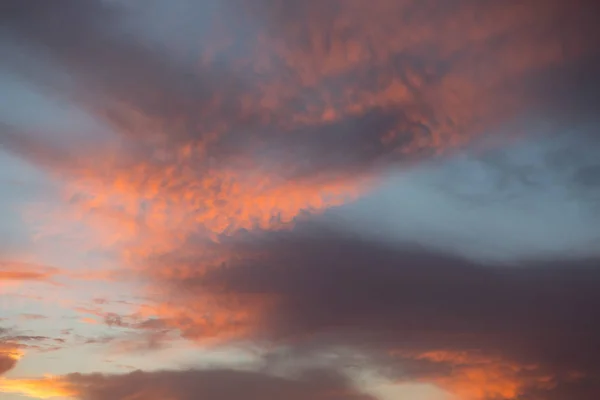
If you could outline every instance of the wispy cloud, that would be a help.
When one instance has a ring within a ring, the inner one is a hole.
[[[0,281],[43,281],[52,282],[52,278],[60,272],[57,268],[20,262],[6,261],[0,261]]]

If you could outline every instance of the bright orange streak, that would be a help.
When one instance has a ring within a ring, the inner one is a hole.
[[[14,262],[0,261],[0,281],[38,280],[47,280],[57,273],[56,269],[49,267],[19,262]]]
[[[46,377],[37,379],[12,379],[0,378],[0,392],[18,394],[37,399],[49,399],[54,397],[75,398],[79,393],[71,383],[59,377],[47,376]]]
[[[524,369],[504,366],[496,366],[476,367],[466,367],[460,368],[450,376],[437,379],[434,383],[456,395],[463,400],[485,400],[490,398],[507,400],[518,399],[527,389],[532,388],[548,389],[554,386],[553,377],[547,376],[540,376],[530,379],[519,375]]]

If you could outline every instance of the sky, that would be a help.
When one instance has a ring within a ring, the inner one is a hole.
[[[1,400],[573,400],[600,399],[600,223],[600,160],[600,36],[594,0],[172,0],[2,0],[0,7],[0,394]]]

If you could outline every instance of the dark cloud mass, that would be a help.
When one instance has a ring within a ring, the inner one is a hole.
[[[71,374],[65,378],[65,384],[83,400],[98,400],[140,398],[151,400],[165,399],[188,400],[205,398],[210,399],[234,400],[241,399],[256,400],[282,398],[293,400],[372,400],[370,396],[356,392],[344,378],[331,371],[310,371],[297,378],[282,378],[259,373],[230,370],[191,370],[177,372],[167,371],[148,373],[138,371],[123,376]]]
[[[110,260],[110,272],[73,271],[20,262],[0,262],[0,284],[20,285],[91,276],[115,286],[115,297],[129,290],[148,304],[120,303],[94,293],[93,309],[72,305],[85,322],[103,331],[79,335],[77,326],[57,327],[86,345],[111,346],[124,353],[149,354],[167,349],[178,334],[193,345],[248,345],[262,348],[274,365],[316,363],[326,354],[338,354],[330,369],[307,372],[294,377],[220,369],[100,374],[78,373],[39,379],[0,378],[0,391],[42,396],[55,393],[85,400],[207,399],[372,400],[341,373],[355,362],[395,383],[430,383],[465,400],[583,400],[600,398],[600,290],[598,208],[600,171],[597,159],[600,104],[600,7],[593,0],[144,0],[122,1],[78,0],[4,0],[0,2],[0,86],[0,157],[14,154],[42,171],[58,193],[22,207],[41,254],[31,254],[31,260],[57,255],[68,264]],[[25,352],[67,347],[70,342],[29,331],[0,331],[0,375],[10,371]],[[17,309],[23,324],[47,324],[52,316]],[[67,250],[44,239],[68,236]],[[140,280],[125,291],[115,277]],[[359,216],[352,223],[335,225],[345,214]],[[408,179],[388,179],[390,169]],[[34,93],[39,105],[19,92]]]
[[[600,280],[597,259],[529,265],[506,266],[482,265],[413,248],[401,250],[366,242],[351,236],[327,234],[322,232],[310,235],[280,234],[265,243],[265,247],[254,247],[255,254],[267,255],[230,263],[195,277],[171,282],[175,291],[190,296],[184,304],[195,298],[202,299],[208,292],[225,301],[229,297],[246,301],[266,297],[273,300],[257,320],[254,329],[256,338],[322,350],[338,346],[349,346],[370,354],[377,354],[393,364],[396,378],[404,374],[429,377],[431,360],[413,357],[434,352],[450,352],[454,354],[475,354],[492,359],[499,357],[517,365],[535,365],[536,373],[546,374],[558,382],[580,371],[592,383],[600,374],[600,366],[596,352],[600,329],[595,317],[600,300],[597,290]],[[452,365],[457,355],[437,362]],[[392,362],[395,354],[401,361]],[[196,333],[191,325],[190,335]]]

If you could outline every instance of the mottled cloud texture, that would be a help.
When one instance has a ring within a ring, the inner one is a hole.
[[[600,302],[600,210],[598,113],[600,106],[598,7],[590,0],[373,0],[282,1],[278,0],[7,1],[0,5],[0,155],[1,172],[0,226],[0,392],[32,398],[66,398],[86,400],[182,399],[324,399],[531,400],[597,399],[600,395],[599,326],[595,319]]]

